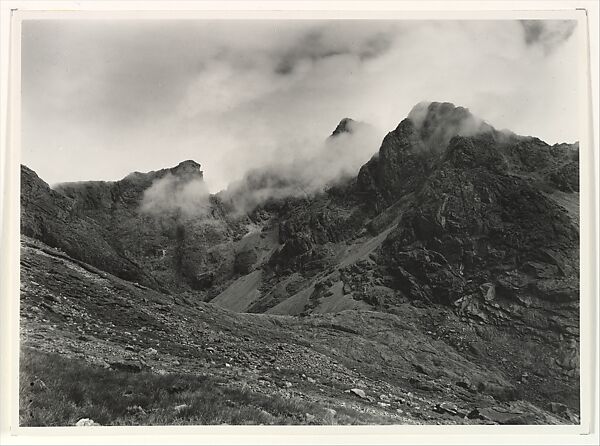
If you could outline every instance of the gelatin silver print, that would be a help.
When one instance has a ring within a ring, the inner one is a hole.
[[[580,318],[579,145],[580,140],[578,22],[574,20],[288,20],[282,19],[94,20],[30,19],[21,23],[20,310],[19,418],[20,426],[274,425],[580,425]]]

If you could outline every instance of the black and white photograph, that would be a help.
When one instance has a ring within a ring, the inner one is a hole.
[[[593,150],[582,143],[581,122],[590,118],[581,103],[581,21],[574,18],[477,19],[327,18],[125,18],[24,18],[20,24],[20,211],[18,419],[22,427],[184,426],[509,425],[580,425],[581,416],[580,156]]]

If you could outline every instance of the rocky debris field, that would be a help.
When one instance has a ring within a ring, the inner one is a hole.
[[[209,303],[193,302],[184,297],[163,294],[123,280],[76,260],[35,240],[25,237],[22,241],[22,270],[21,333],[23,345],[34,356],[36,351],[54,353],[104,370],[130,374],[149,373],[159,376],[182,374],[215,379],[228,388],[245,390],[268,397],[300,400],[337,413],[346,409],[357,415],[336,420],[335,414],[329,421],[346,423],[443,424],[499,423],[518,424],[577,423],[577,411],[566,396],[573,394],[574,385],[566,376],[564,382],[548,386],[543,374],[523,373],[518,364],[503,362],[500,356],[511,359],[510,349],[518,349],[522,339],[503,339],[507,352],[497,351],[488,356],[480,342],[486,326],[478,325],[469,330],[442,307],[434,314],[406,303],[401,316],[372,311],[348,311],[299,317],[234,313]],[[552,387],[555,393],[552,404],[544,404],[535,387]],[[27,425],[27,415],[24,411],[21,421]]]

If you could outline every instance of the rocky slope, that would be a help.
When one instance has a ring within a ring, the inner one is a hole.
[[[321,354],[304,376],[335,371],[331,358],[348,369],[339,376],[327,376],[328,385],[317,390],[313,382],[306,383],[308,393],[316,391],[329,396],[328,404],[348,398],[336,391],[359,382],[372,393],[420,395],[427,410],[397,419],[404,409],[384,399],[359,401],[392,416],[393,422],[465,422],[469,420],[500,422],[575,422],[579,408],[579,300],[578,144],[548,145],[541,140],[496,130],[464,108],[445,103],[422,103],[385,137],[378,152],[353,177],[344,172],[308,193],[289,192],[312,183],[315,177],[287,176],[298,168],[254,172],[241,184],[213,197],[205,191],[199,164],[190,161],[156,172],[132,174],[120,181],[64,184],[52,190],[28,168],[22,167],[22,220],[24,272],[23,311],[32,346],[52,350],[49,339],[37,343],[33,334],[49,324],[52,305],[40,305],[40,295],[59,293],[48,288],[55,280],[75,289],[101,277],[111,285],[97,296],[104,308],[125,304],[128,312],[151,314],[168,303],[168,315],[160,320],[169,327],[147,331],[156,342],[172,342],[160,355],[178,362],[197,353],[179,352],[180,328],[206,317],[232,335],[226,355],[254,350],[257,362],[282,357],[294,343],[305,346],[284,367],[313,361],[312,354]],[[313,166],[343,152],[358,124],[342,119],[324,147],[330,151],[304,165]],[[108,333],[97,327],[98,341],[125,356],[123,340],[104,340]],[[62,315],[54,325],[68,334],[81,324]],[[80,289],[58,307],[60,314],[84,302],[74,300]],[[87,276],[76,280],[64,270],[82,264]],[[118,315],[108,312],[105,324],[117,324]],[[519,416],[481,415],[488,409]],[[269,339],[280,339],[284,346],[273,351]],[[238,373],[246,383],[250,375],[229,363]],[[107,363],[107,349],[96,356]],[[33,283],[45,289],[35,295]],[[449,412],[438,405],[455,404]],[[547,414],[548,409],[561,412],[559,416]],[[171,370],[167,360],[159,368]]]
[[[318,419],[312,414],[302,415],[301,423],[369,422],[403,424],[554,424],[577,422],[577,413],[559,402],[532,403],[525,385],[515,386],[505,373],[516,365],[499,361],[492,363],[482,360],[476,346],[477,332],[485,327],[467,328],[457,316],[446,319],[439,310],[422,309],[405,303],[401,316],[372,311],[348,311],[332,314],[317,314],[303,318],[234,313],[214,305],[166,295],[121,279],[74,259],[33,239],[24,236],[22,243],[21,334],[23,346],[33,351],[54,352],[101,369],[138,373],[148,371],[161,376],[173,373],[212,377],[230,388],[245,389],[263,395],[314,403],[328,418]],[[61,374],[58,370],[48,377],[37,372],[21,397],[28,405],[21,408],[22,424],[36,417],[35,409],[45,403],[29,399],[28,394]],[[124,388],[122,398],[128,398]]]

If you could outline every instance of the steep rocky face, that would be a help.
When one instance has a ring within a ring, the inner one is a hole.
[[[437,301],[451,302],[465,293],[463,287],[458,285],[464,275],[467,281],[470,274],[486,271],[488,278],[503,271],[518,270],[529,262],[561,263],[565,283],[572,283],[573,300],[577,299],[578,230],[565,211],[535,186],[535,182],[519,176],[506,175],[507,167],[496,147],[491,144],[480,158],[473,157],[474,147],[485,148],[486,139],[472,139],[454,138],[438,168],[425,179],[414,200],[403,215],[399,224],[388,238],[387,250],[396,257],[398,252],[424,249],[439,252],[452,268],[448,270],[458,272],[455,292],[444,297],[438,296]],[[561,261],[549,260],[557,256],[566,258]],[[443,290],[453,289],[445,284]],[[548,252],[561,253],[553,255]]]
[[[53,247],[59,248],[72,256],[125,279],[142,283],[152,287],[157,285],[153,278],[138,265],[125,255],[122,250],[110,243],[110,228],[91,218],[87,218],[80,212],[78,204],[73,199],[53,190],[29,168],[22,166],[21,171],[21,234],[36,238]],[[93,204],[88,204],[95,209],[101,198],[110,192],[103,189],[94,196]]]
[[[435,168],[437,158],[445,152],[454,137],[468,137],[480,135],[487,135],[495,139],[507,139],[489,125],[472,115],[467,109],[448,103],[420,103],[412,109],[407,118],[402,121],[395,130],[386,135],[379,151],[360,171],[358,177],[358,190],[374,201],[376,206],[391,204],[402,196],[415,190],[421,186],[424,178]],[[479,157],[488,156],[483,149],[471,151]],[[497,160],[489,160],[490,167]]]
[[[376,210],[380,210],[385,204],[391,204],[402,196],[415,190],[426,173],[428,168],[423,145],[416,128],[412,121],[404,119],[395,130],[387,134],[383,141],[379,152],[366,164],[360,169],[357,180],[357,188],[359,192],[365,195],[365,201],[372,203]]]
[[[551,359],[545,371],[545,375],[577,377],[579,289],[579,237],[578,228],[566,211],[545,193],[535,187],[536,181],[506,174],[504,165],[494,161],[493,168],[485,168],[463,153],[470,150],[475,142],[471,140],[454,139],[440,167],[425,182],[403,214],[398,225],[390,233],[377,254],[376,263],[388,276],[386,284],[410,299],[416,299],[428,305],[434,302],[453,307],[457,313],[484,324],[502,327],[503,331],[524,336],[531,335],[544,340],[540,343],[547,346]],[[571,364],[565,369],[562,365],[565,361]]]
[[[500,173],[508,173],[536,179],[547,188],[571,192],[578,191],[578,145],[558,144],[551,146],[536,138],[519,136],[508,131],[498,131],[487,123],[472,115],[467,109],[450,104],[433,102],[418,104],[398,126],[384,138],[380,150],[359,172],[357,184],[359,193],[366,195],[378,208],[391,204],[400,197],[421,187],[425,177],[438,168],[441,161],[448,161],[457,167],[471,168],[477,166]]]
[[[501,134],[485,123],[480,125],[473,136],[453,135],[446,146],[431,146],[424,156],[419,150],[428,143],[412,121],[404,120],[399,129],[385,139],[378,159],[362,170],[363,176],[376,171],[380,189],[414,193],[412,199],[405,207],[398,224],[383,244],[381,254],[397,268],[395,276],[399,287],[406,294],[430,301],[450,304],[467,295],[473,294],[482,283],[496,283],[502,295],[521,301],[536,298],[548,301],[576,302],[578,298],[578,227],[564,208],[557,204],[551,195],[558,189],[564,190],[566,184],[577,185],[576,172],[571,170],[576,149],[568,146],[549,146],[538,139]],[[440,106],[433,103],[422,120],[426,135],[448,135],[448,131],[431,131],[427,123],[439,121],[441,116],[451,116],[449,129],[473,129],[474,117],[458,107],[453,112],[446,103]],[[550,284],[539,275],[552,275],[553,270],[557,276],[552,279],[552,286],[539,290],[541,284]],[[412,169],[415,162],[428,168],[407,175],[407,165]],[[565,175],[555,188],[557,170]],[[404,172],[404,176],[392,176],[388,172]],[[461,124],[460,119],[467,119],[467,124]],[[434,141],[446,141],[435,136]]]
[[[210,196],[203,186],[200,165],[192,161],[186,161],[173,168],[147,173],[133,173],[117,182],[86,182],[61,184],[53,191],[24,166],[22,170],[22,192],[23,232],[64,250],[73,256],[128,280],[136,281],[156,289],[182,291],[193,289],[202,290],[210,287],[216,279],[222,280],[233,274],[235,255],[232,243],[240,229],[225,213],[219,200]],[[46,206],[51,213],[42,213]]]

